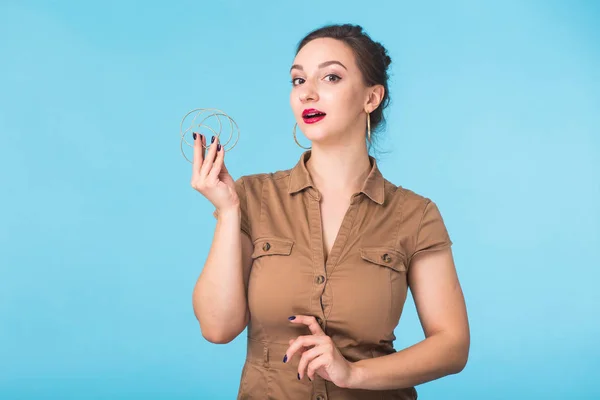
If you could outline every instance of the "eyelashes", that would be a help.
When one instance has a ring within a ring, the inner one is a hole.
[[[329,74],[324,77],[324,78],[330,82],[336,82],[340,80],[342,78],[335,74]],[[293,78],[290,82],[293,86],[297,86],[305,81],[304,78]],[[332,79],[327,79],[327,78],[331,78]]]

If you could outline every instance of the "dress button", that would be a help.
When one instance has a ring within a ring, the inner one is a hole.
[[[322,275],[320,275],[316,277],[316,283],[321,284],[325,281],[325,277]]]
[[[268,251],[270,248],[271,247],[269,243],[267,241],[263,246],[263,250],[266,251]]]
[[[325,400],[323,396],[319,395],[316,397],[316,400]]]
[[[389,254],[386,253],[381,256],[383,257],[381,257],[384,262],[388,263],[392,261],[392,259],[389,255]]]

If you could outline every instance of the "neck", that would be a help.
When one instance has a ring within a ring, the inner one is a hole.
[[[335,148],[318,146],[313,145],[310,158],[305,164],[317,189],[323,194],[338,195],[347,197],[360,191],[371,169],[371,166],[366,146],[346,146],[348,147],[336,146]]]

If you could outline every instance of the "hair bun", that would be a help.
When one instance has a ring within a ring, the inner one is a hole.
[[[387,50],[381,43],[377,42],[376,43],[376,44],[382,58],[385,68],[387,69],[391,63],[392,60],[391,59],[388,54]]]
[[[341,26],[347,30],[350,36],[359,37],[364,34],[362,26],[357,24],[344,24]]]

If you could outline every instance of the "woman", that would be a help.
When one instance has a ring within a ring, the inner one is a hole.
[[[291,70],[292,87],[290,101],[298,126],[313,143],[292,169],[244,176],[235,181],[228,173],[218,138],[205,154],[206,138],[196,134],[192,186],[214,204],[217,223],[211,250],[193,293],[193,307],[204,337],[212,343],[229,343],[248,326],[248,348],[238,395],[239,399],[417,399],[415,385],[461,371],[466,364],[470,340],[465,304],[453,261],[450,238],[435,202],[387,181],[381,174],[373,157],[368,154],[372,131],[383,121],[383,109],[388,103],[387,67],[391,61],[382,45],[372,41],[360,26],[331,25],[312,32],[300,42]],[[409,286],[426,336],[424,340],[399,352],[393,349],[394,329],[399,321]]]

